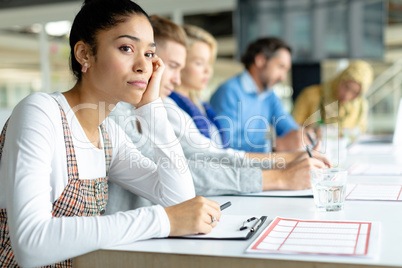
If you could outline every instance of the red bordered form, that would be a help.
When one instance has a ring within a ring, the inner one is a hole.
[[[380,175],[385,176],[398,176],[402,175],[402,166],[396,163],[368,163],[358,162],[348,169],[348,174],[352,176],[358,175],[356,176],[376,176]]]
[[[367,200],[388,201],[402,201],[402,184],[347,184],[347,189],[346,200]]]
[[[370,237],[372,230],[372,222],[338,221],[327,221],[305,220],[292,219],[276,217],[271,223],[248,248],[245,252],[256,253],[276,253],[299,254],[316,254],[335,255],[358,256],[366,256],[368,252]]]
[[[356,143],[351,145],[348,149],[348,154],[351,155],[363,155],[361,154],[368,155],[391,155],[397,152],[399,148],[395,146],[395,145],[391,143],[385,144],[360,144]]]

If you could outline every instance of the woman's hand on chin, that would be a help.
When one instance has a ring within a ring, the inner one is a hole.
[[[150,79],[147,87],[143,95],[141,101],[136,105],[136,109],[142,106],[152,102],[159,98],[160,93],[160,89],[161,79],[165,66],[163,62],[159,57],[155,55],[152,61],[153,67],[153,72]]]

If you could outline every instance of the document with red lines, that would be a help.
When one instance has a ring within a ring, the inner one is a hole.
[[[394,163],[386,163],[382,164],[376,163],[365,163],[359,162],[355,164],[349,169],[349,175],[355,175],[366,176],[366,175],[370,176],[377,175],[394,176],[398,176],[402,175],[402,167],[400,164]]]
[[[392,144],[354,144],[348,148],[348,154],[351,155],[360,155],[364,154],[365,155],[369,154],[374,155],[389,155],[393,154],[398,151],[396,150],[399,148]]]
[[[305,220],[292,219],[276,217],[275,219],[248,248],[245,252],[256,253],[276,253],[299,254],[318,254],[339,255],[362,256],[367,256],[372,230],[372,222],[338,221],[327,221]]]
[[[390,201],[402,201],[402,185],[394,184],[347,184],[346,200],[369,200]]]

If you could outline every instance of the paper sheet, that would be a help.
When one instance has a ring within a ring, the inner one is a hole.
[[[305,190],[287,190],[279,191],[281,190],[275,191],[267,191],[255,193],[244,194],[242,195],[249,196],[270,196],[287,197],[312,196],[313,194],[312,189],[307,189]]]
[[[276,253],[309,254],[349,255],[354,256],[366,256],[368,253],[369,243],[374,243],[370,239],[372,227],[372,223],[368,222],[336,221],[323,221],[307,220],[289,219],[277,217],[261,234],[249,247],[245,252],[254,253]]]
[[[244,221],[254,216],[246,215],[228,215],[222,214],[221,218],[216,227],[212,229],[211,233],[205,234],[189,235],[181,238],[193,238],[216,239],[245,239],[249,233],[249,229],[240,231],[240,227],[242,227]],[[246,225],[251,227],[257,221],[253,221]],[[262,218],[259,216],[253,215],[258,218]]]
[[[360,154],[368,155],[366,154],[373,155],[387,155],[394,154],[396,151],[397,147],[392,144],[353,144],[348,150],[348,154],[351,155],[362,155]]]
[[[402,201],[402,185],[392,184],[348,184],[347,187],[346,200],[373,200],[394,201]]]
[[[395,176],[399,176],[402,175],[402,166],[397,164],[388,164],[366,163],[359,163],[361,162],[354,164],[349,170],[349,175],[370,175],[368,176],[375,175]]]
[[[378,135],[368,134],[362,134],[364,135],[360,135],[357,140],[356,143],[364,144],[365,143],[392,143],[393,139],[393,135],[391,134]]]

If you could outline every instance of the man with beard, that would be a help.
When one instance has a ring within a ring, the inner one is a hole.
[[[289,113],[285,111],[281,101],[277,95],[273,92],[273,86],[278,83],[285,80],[288,72],[291,67],[291,50],[290,46],[280,39],[269,37],[256,40],[250,44],[242,57],[242,62],[245,68],[243,72],[223,83],[216,91],[212,97],[210,102],[218,117],[222,128],[229,132],[229,147],[240,150],[244,150],[248,152],[268,152],[269,148],[266,146],[267,132],[272,127],[278,137],[276,141],[276,149],[286,151],[297,150],[301,148],[301,136],[298,130],[298,125]]]

